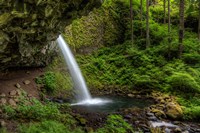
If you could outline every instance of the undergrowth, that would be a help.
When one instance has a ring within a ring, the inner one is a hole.
[[[170,35],[171,39],[171,43],[169,46],[166,38],[168,37],[165,25],[158,24],[152,20],[150,27],[151,38],[153,38],[151,41],[151,47],[147,49],[144,48],[145,44],[144,37],[139,35],[140,31],[136,26],[138,22],[134,22],[135,29],[134,34],[138,33],[138,37],[134,41],[134,45],[132,45],[130,41],[127,41],[122,44],[117,44],[101,48],[91,54],[87,55],[78,55],[77,58],[89,86],[89,88],[104,88],[109,85],[123,86],[127,86],[132,90],[145,90],[143,89],[158,90],[164,92],[170,93],[174,95],[181,95],[182,99],[187,99],[184,97],[192,97],[195,95],[200,93],[200,74],[199,63],[200,59],[199,52],[199,41],[195,38],[197,34],[190,32],[185,32],[184,49],[183,56],[180,60],[178,57],[178,42],[177,40],[178,36],[176,32],[177,28],[175,26]],[[181,105],[185,107],[184,112],[184,119],[195,119],[200,117],[199,113],[200,105],[197,99],[189,99],[186,105],[181,102]],[[127,31],[127,37],[129,34]],[[145,31],[145,27],[143,27]]]
[[[49,120],[51,121],[44,121],[37,123],[33,123],[26,125],[28,124],[24,125],[26,124],[20,126],[19,129],[20,133],[83,133],[83,131],[81,129],[77,128],[73,130],[67,127],[67,126],[60,122]]]
[[[119,115],[112,115],[108,116],[105,126],[97,130],[96,133],[125,133],[130,132],[128,133],[133,133],[134,131],[131,125],[124,121],[123,117]]]

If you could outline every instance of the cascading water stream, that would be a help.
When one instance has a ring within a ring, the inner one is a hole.
[[[69,47],[61,35],[59,35],[59,38],[57,40],[59,46],[64,56],[64,58],[66,62],[70,72],[74,84],[74,88],[78,91],[77,94],[77,102],[79,102],[71,105],[83,105],[100,104],[104,104],[108,102],[112,102],[109,100],[104,100],[97,98],[92,98],[90,92],[89,92],[86,84],[79,67]]]

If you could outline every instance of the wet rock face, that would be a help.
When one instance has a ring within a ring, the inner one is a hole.
[[[0,0],[0,55],[0,70],[10,67],[25,67],[44,66],[50,62],[52,57],[55,53],[56,47],[55,41],[58,36],[64,29],[66,25],[71,24],[72,20],[80,16],[88,14],[94,7],[99,7],[101,4],[101,0],[14,0]]]

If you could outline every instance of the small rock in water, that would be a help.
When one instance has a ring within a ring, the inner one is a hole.
[[[197,130],[195,131],[200,133],[200,129],[195,129]]]
[[[132,94],[128,94],[128,97],[134,97],[134,95]]]
[[[10,96],[16,96],[17,92],[16,90],[13,90],[9,92]]]
[[[189,133],[189,131],[184,131],[181,133]]]
[[[129,115],[125,115],[124,118],[127,119],[131,119],[132,117],[132,116],[128,114]]]
[[[149,112],[145,114],[148,116],[154,116],[154,114]]]
[[[54,101],[58,103],[63,103],[63,100],[61,99],[55,99]]]
[[[15,107],[17,106],[16,102],[12,99],[9,99],[8,103],[12,106]]]
[[[18,88],[22,88],[21,87],[19,83],[17,83],[14,85]]]
[[[32,82],[28,80],[25,80],[24,83],[26,85],[30,84]]]
[[[5,93],[1,93],[0,96],[1,97],[6,97],[6,94]]]
[[[177,133],[181,133],[183,131],[178,127],[176,128],[175,128],[174,132]]]
[[[147,118],[151,121],[157,121],[158,119],[154,116],[152,116]]]
[[[171,129],[167,128],[165,128],[165,133],[171,133]]]

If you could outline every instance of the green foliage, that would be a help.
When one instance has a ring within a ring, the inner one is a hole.
[[[131,125],[124,121],[123,117],[119,115],[112,115],[108,116],[106,123],[106,125],[102,128],[99,129],[95,132],[100,133],[121,133],[134,132],[133,127],[132,129]]]
[[[80,19],[74,20],[71,25],[66,27],[65,33],[64,35],[68,43],[72,46],[74,50],[80,48],[82,48],[86,46],[90,46],[92,45],[96,47],[99,47],[105,44],[110,45],[121,40],[123,36],[122,32],[123,32],[124,28],[122,25],[124,15],[120,15],[122,14],[122,10],[121,9],[125,10],[124,9],[128,10],[123,6],[127,7],[123,4],[125,2],[113,1],[108,0],[110,1],[105,1],[102,7],[98,9],[96,9],[91,12],[90,12],[88,16],[85,16]]]
[[[183,108],[184,110],[184,119],[187,120],[195,120],[199,122],[200,118],[200,99],[199,95],[195,96],[193,95],[192,97],[192,95],[189,97],[184,96],[186,95],[182,95],[180,96],[179,96],[178,100],[180,104],[185,108]]]
[[[185,110],[185,119],[189,120],[193,119],[191,120],[198,120],[199,122],[200,116],[200,106],[191,106],[193,107],[187,108]]]
[[[56,119],[60,114],[59,110],[58,109],[56,104],[49,103],[45,104],[43,104],[37,100],[35,99],[31,100],[31,102],[28,101],[24,99],[22,100],[20,100],[20,102],[16,108],[14,108],[8,105],[3,106],[3,109],[6,114],[8,114],[9,117],[14,118],[32,119],[35,120],[52,119]]]
[[[61,123],[60,123],[53,121],[42,121],[44,122],[34,124],[30,124],[28,127],[24,125],[20,127],[20,132],[23,133],[40,133],[38,132],[45,133],[65,133],[67,130],[65,126]]]
[[[177,72],[175,73],[174,73],[170,76],[167,78],[168,82],[171,86],[172,87],[171,89],[172,91],[176,91],[184,93],[193,93],[198,92],[196,93],[200,92],[200,87],[198,83],[190,74],[182,72],[180,73],[181,72]]]
[[[32,123],[27,126],[28,125],[23,125],[19,127],[20,132],[23,133],[82,133],[84,132],[79,129],[78,128],[74,130],[72,130],[68,128],[63,124],[59,122],[55,121],[42,121],[44,122],[36,123]]]
[[[54,73],[52,72],[46,72],[43,77],[40,78],[36,78],[36,83],[40,84],[44,84],[44,86],[47,92],[54,92],[56,88],[56,78]]]
[[[0,133],[7,133],[9,132],[5,129],[7,128],[2,128],[1,126],[0,131]]]
[[[48,69],[50,70],[46,72],[43,76],[36,78],[36,82],[37,84],[41,84],[44,85],[44,88],[46,92],[52,95],[59,95],[61,93],[66,96],[69,96],[70,95],[69,91],[71,91],[72,87],[72,83],[69,75],[66,71],[60,72],[61,71],[57,70],[58,69],[56,68],[60,66],[55,67],[56,66],[50,66],[52,67]],[[54,65],[56,64],[51,64]]]

